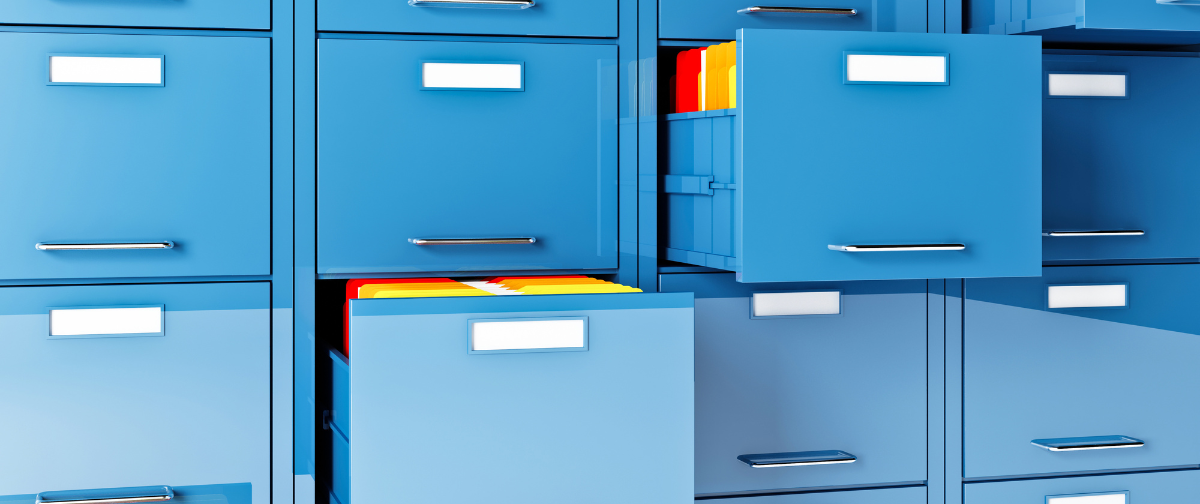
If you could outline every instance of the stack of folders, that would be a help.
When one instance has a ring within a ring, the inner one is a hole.
[[[427,278],[405,279],[366,279],[350,280],[346,287],[346,300],[344,305],[343,354],[349,356],[349,300],[354,299],[404,298],[484,296],[616,293],[643,292],[639,289],[581,275],[563,275],[559,276],[513,276],[476,279]]]
[[[737,53],[736,41],[685,51],[678,54],[676,64],[676,73],[670,86],[674,91],[675,112],[690,112],[736,108],[736,75]]]

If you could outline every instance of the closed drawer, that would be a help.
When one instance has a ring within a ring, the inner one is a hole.
[[[786,495],[764,496],[724,499],[720,502],[731,504],[922,504],[927,502],[927,489],[923,486],[912,487],[829,492],[805,493]]]
[[[1044,236],[1043,252],[1046,260],[1105,259],[1148,259],[1200,257],[1200,228],[1190,216],[1200,212],[1200,206],[1189,189],[1200,185],[1200,174],[1195,169],[1191,140],[1200,134],[1200,126],[1192,119],[1200,114],[1200,100],[1194,97],[1189,82],[1200,80],[1200,59],[1185,57],[1144,57],[1048,54],[1044,58]]]
[[[696,294],[696,493],[700,495],[813,487],[925,481],[926,477],[926,281],[786,284],[758,290],[735,282],[729,274],[662,275],[663,291],[690,291]],[[856,459],[848,462],[844,455],[782,456],[773,462],[753,466],[738,457],[764,454],[839,451]],[[844,462],[787,465],[792,458],[797,462]]]
[[[357,502],[476,502],[486,500],[546,504],[578,501],[581,494],[592,502],[690,503],[693,499],[693,307],[691,294],[580,295],[351,300],[350,383],[332,393],[351,396],[353,410],[348,465],[339,470],[350,475],[348,494]],[[406,474],[403,486],[396,486],[396,474]],[[340,500],[347,492],[335,489]]]
[[[747,29],[740,32],[737,48],[736,109],[667,115],[666,182],[668,234],[666,257],[671,260],[737,271],[741,282],[767,282],[1037,276],[1041,266],[1041,151],[1040,46],[1035,38],[951,35]],[[905,69],[893,75],[887,68]]]
[[[1193,314],[1200,281],[1200,265],[1141,265],[1131,266],[1046,268],[1041,279],[968,279],[965,283],[964,443],[966,477],[980,477],[1190,465],[1200,462],[1200,434],[1184,419],[1200,415],[1200,402],[1189,393],[1200,385],[1194,364],[1200,357],[1200,321]],[[1100,436],[1124,436],[1145,444],[1113,439],[1087,439]],[[1063,450],[1082,444],[1105,449]]]
[[[1127,0],[971,0],[966,20],[972,33],[1008,34],[1033,32],[1049,41],[1096,42],[1173,45],[1178,44],[1193,44],[1200,41],[1200,7],[1192,0],[1131,1]]]
[[[269,285],[265,283],[233,283],[0,288],[0,337],[6,350],[0,358],[0,381],[12,385],[0,388],[0,402],[6,410],[0,418],[0,473],[0,495],[22,495],[42,492],[159,485],[244,484],[252,488],[254,502],[269,502],[270,488],[270,338]]]
[[[6,96],[5,119],[0,125],[0,150],[6,154],[0,169],[0,215],[11,216],[0,221],[0,278],[13,279],[234,275],[270,274],[270,75],[269,40],[250,38],[9,33],[0,35],[0,95]]]
[[[318,237],[319,273],[616,268],[617,231],[616,47],[593,45],[323,40],[319,43]],[[436,245],[441,239],[464,240],[466,244]],[[481,91],[466,86],[514,86]],[[439,67],[436,62],[466,63]]]
[[[659,37],[673,39],[725,40],[734,38],[737,29],[750,28],[813,30],[927,32],[927,2],[911,0],[822,0],[818,1],[790,0],[758,3],[753,0],[659,0]],[[763,5],[772,6],[764,11]]]
[[[1128,504],[1132,502],[1150,502],[1158,504],[1180,504],[1192,502],[1200,491],[1200,475],[1195,471],[1176,471],[1147,473],[1002,482],[970,483],[964,485],[964,503],[971,504]]]
[[[271,28],[271,0],[139,1],[104,0],[88,1],[34,0],[5,0],[0,6],[0,18],[7,24],[149,27],[255,29],[267,30]]]
[[[254,502],[250,483],[171,486],[61,490],[35,494],[0,496],[0,502],[7,504],[37,504],[39,495],[46,498],[60,498],[83,500],[140,497],[160,498],[165,494],[170,495],[169,502],[177,504],[250,504]]]
[[[475,34],[504,35],[539,35],[593,37],[615,37],[617,33],[618,0],[450,0],[323,0],[318,2],[318,26],[320,30],[337,31]]]

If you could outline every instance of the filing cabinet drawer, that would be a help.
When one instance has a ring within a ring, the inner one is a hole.
[[[1012,34],[1032,32],[1054,41],[1169,44],[1193,44],[1200,41],[1200,5],[1190,0],[1131,1],[1127,0],[971,0],[968,18],[972,33]]]
[[[617,231],[616,46],[560,44],[325,40],[319,43],[318,188],[318,268],[320,273],[616,268]],[[469,86],[497,86],[484,91]]]
[[[617,37],[618,0],[381,0],[322,0],[317,2],[319,30],[335,31],[425,33],[452,34],[576,36],[581,37]]]
[[[1040,46],[1037,39],[1018,37],[743,29],[737,43],[736,108],[667,115],[666,181],[668,232],[666,256],[670,260],[736,271],[741,282],[771,282],[1027,276],[1038,276],[1041,263],[1041,151]]]
[[[443,502],[518,501],[531,504],[586,502],[689,503],[693,501],[693,302],[691,294],[583,294],[554,296],[503,296],[467,298],[351,299],[350,383],[332,393],[349,395],[353,409],[348,466],[333,469],[349,475],[348,492],[356,502]],[[395,484],[397,474],[405,475],[403,486]],[[347,492],[335,489],[340,500]]]
[[[1200,414],[1200,402],[1190,393],[1200,387],[1194,364],[1200,357],[1200,323],[1193,308],[1200,284],[1200,265],[1139,265],[1135,266],[1049,267],[1040,279],[970,279],[965,282],[964,444],[966,477],[981,477],[1188,465],[1200,462],[1200,433],[1184,420]]]
[[[724,40],[734,38],[737,28],[752,28],[810,30],[927,32],[927,2],[914,0],[829,0],[817,1],[791,0],[757,3],[752,0],[659,0],[659,37],[670,39]]]
[[[137,1],[117,0],[64,1],[60,0],[4,0],[0,5],[0,19],[6,24],[101,26],[187,28],[271,29],[271,0]]]
[[[719,502],[730,504],[923,504],[927,502],[927,491],[925,486],[913,487],[828,492],[805,493],[785,495],[761,496],[725,499]]]
[[[260,283],[34,287],[0,287],[0,339],[5,349],[0,360],[0,400],[6,411],[0,418],[0,474],[0,495],[20,495],[44,492],[166,485],[244,484],[252,489],[254,502],[270,501],[270,341],[269,284]]]
[[[971,483],[964,485],[964,503],[969,504],[1129,504],[1134,502],[1164,504],[1180,504],[1192,502],[1200,491],[1200,476],[1194,470],[1149,473],[1031,480],[1003,482]]]
[[[1192,119],[1200,115],[1200,102],[1189,83],[1200,79],[1200,59],[1193,57],[1112,56],[1047,54],[1044,58],[1044,226],[1044,256],[1046,260],[1097,259],[1151,259],[1200,257],[1200,228],[1190,216],[1200,213],[1192,188],[1200,186],[1192,143],[1200,133],[1200,126]]]
[[[250,504],[254,502],[250,483],[145,487],[121,488],[83,489],[44,492],[37,494],[0,496],[0,502],[7,504],[32,504],[58,502],[63,502],[55,499],[69,499],[73,500],[147,498],[144,502],[153,502],[155,498],[160,499],[165,495],[170,496],[169,502],[176,504],[209,504],[214,502],[224,504]],[[39,496],[46,500],[39,501]]]
[[[760,290],[735,282],[730,274],[662,275],[663,291],[694,291],[696,296],[696,494],[704,494],[921,481],[926,480],[926,281],[783,284]],[[778,456],[772,461],[751,465],[756,455],[826,451],[845,454]]]
[[[15,279],[231,275],[264,275],[270,273],[270,74],[269,39],[209,37],[0,33],[0,95],[5,96],[5,120],[0,123],[0,179],[0,215],[9,216],[0,221],[0,278]]]

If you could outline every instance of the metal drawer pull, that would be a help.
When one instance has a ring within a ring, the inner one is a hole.
[[[853,16],[857,15],[857,10],[852,8],[818,8],[796,7],[781,7],[759,6],[753,6],[736,11],[740,14],[775,13],[800,14],[819,14],[832,15]]]
[[[412,238],[408,240],[417,246],[436,245],[502,245],[533,244],[537,242],[536,238],[532,237],[524,237],[520,238],[491,238],[469,239],[428,239]]]
[[[175,496],[170,486],[150,486],[92,490],[80,490],[44,492],[37,494],[35,503],[40,504],[125,504],[172,501]]]
[[[1094,436],[1090,437],[1037,439],[1030,441],[1034,445],[1055,452],[1093,450],[1142,447],[1145,443],[1141,440],[1125,436]]]
[[[794,452],[780,453],[752,454],[738,456],[737,459],[755,468],[771,468],[852,463],[858,460],[854,455],[838,450],[829,450],[825,451]]]
[[[1200,0],[1157,0],[1157,4],[1174,5],[1200,5]]]
[[[535,0],[409,0],[409,5],[419,7],[444,7],[477,8],[514,9],[526,9],[535,6]]]
[[[95,243],[38,243],[34,246],[38,250],[48,251],[63,250],[134,250],[157,249],[170,249],[174,247],[173,241],[163,241],[161,242],[145,242]]]
[[[1052,237],[1090,237],[1113,236],[1141,236],[1145,235],[1145,231],[1141,230],[1086,230],[1084,231],[1053,231],[1043,232],[1043,236]]]
[[[962,244],[916,244],[912,245],[828,245],[829,250],[848,252],[895,252],[918,251],[958,251],[965,250],[966,245]]]

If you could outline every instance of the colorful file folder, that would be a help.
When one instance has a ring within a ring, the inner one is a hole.
[[[736,108],[736,72],[737,46],[735,41],[711,46],[683,51],[676,55],[676,75],[672,78],[674,93],[674,112],[688,112]]]

